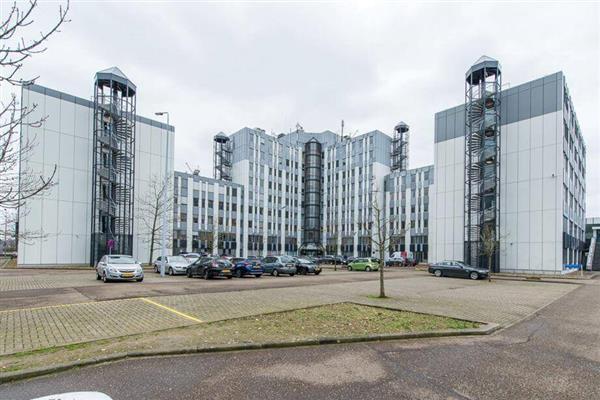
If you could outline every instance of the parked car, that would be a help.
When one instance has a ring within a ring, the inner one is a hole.
[[[178,274],[185,274],[187,270],[188,265],[192,262],[180,255],[178,256],[165,256],[166,260],[165,268],[165,272],[172,276]],[[154,271],[156,273],[161,273],[162,258],[160,255],[153,263]]]
[[[379,268],[379,263],[377,259],[371,258],[358,258],[349,263],[347,269],[350,271],[356,270],[357,271],[366,271],[368,272],[373,271],[377,271]]]
[[[261,260],[256,259],[233,258],[232,261],[233,266],[232,271],[233,275],[239,278],[249,275],[259,278],[263,275],[264,271],[263,270]]]
[[[274,276],[278,276],[282,274],[286,274],[290,276],[294,276],[297,272],[295,259],[290,256],[268,256],[263,260],[262,265],[264,272],[270,274]]]
[[[388,266],[405,266],[406,259],[403,257],[390,257],[385,261],[385,265]]]
[[[459,261],[453,261],[444,261],[432,264],[428,267],[428,272],[438,277],[446,276],[451,277],[456,277],[469,278],[475,280],[482,278],[486,278],[488,275],[488,270],[471,266]]]
[[[232,279],[232,263],[227,260],[221,259],[217,257],[201,257],[187,267],[186,274],[188,278],[199,276],[205,279],[208,279],[216,277],[225,277],[228,279]]]
[[[191,252],[190,253],[184,252],[185,253],[180,253],[180,256],[184,257],[188,262],[189,263],[191,263],[195,261],[199,258],[206,255],[203,254]]]
[[[320,274],[322,270],[321,267],[312,261],[306,258],[296,258],[296,270],[299,275],[305,275],[311,273],[318,275]]]
[[[333,265],[335,264],[340,265],[344,265],[346,264],[346,260],[344,257],[335,255],[326,255],[317,259],[316,262],[318,264],[328,264]]]
[[[96,266],[96,280],[102,280],[106,283],[110,281],[115,281],[134,280],[139,282],[143,281],[144,275],[141,264],[130,255],[104,255],[98,262]]]

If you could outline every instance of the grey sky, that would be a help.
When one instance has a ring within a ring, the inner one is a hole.
[[[379,129],[390,134],[395,123],[403,119],[411,126],[410,167],[433,163],[433,113],[464,102],[464,71],[483,53],[501,61],[505,82],[515,85],[560,70],[564,70],[587,145],[587,216],[600,215],[599,31],[600,13],[598,3],[451,3],[307,3],[277,3],[123,2],[72,2],[71,21],[49,44],[48,51],[29,62],[25,72],[42,75],[37,83],[87,98],[91,96],[94,72],[116,64],[138,85],[138,114],[150,117],[156,110],[168,110],[176,130],[176,169],[185,170],[185,161],[206,175],[212,174],[212,136],[219,131],[230,133],[245,126],[260,127],[269,132],[288,132],[298,121],[307,131],[338,130],[343,118],[348,132]],[[46,24],[55,16],[56,3],[44,4],[37,17],[39,23]]]

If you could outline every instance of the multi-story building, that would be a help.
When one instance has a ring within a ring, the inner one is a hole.
[[[175,190],[178,195],[175,216],[175,251],[189,251],[208,250],[240,256],[275,254],[341,254],[349,256],[367,256],[376,253],[369,238],[374,235],[373,204],[380,206],[389,221],[398,220],[392,250],[412,252],[420,259],[427,258],[428,186],[432,180],[431,167],[408,170],[408,126],[402,123],[402,130],[398,124],[393,138],[380,131],[374,131],[353,137],[338,135],[330,131],[311,133],[299,129],[289,134],[269,135],[264,130],[244,128],[228,136],[220,133],[214,137],[214,176],[221,179],[211,179],[177,172]],[[193,184],[196,192],[202,192],[198,185],[205,185],[208,196],[214,190],[221,190],[225,198],[224,208],[228,208],[227,190],[236,191],[233,225],[222,224],[223,218],[208,220],[216,210],[214,203],[203,203],[197,194],[190,195],[189,187]],[[228,232],[235,241],[218,241],[215,246],[207,245],[207,238],[214,238],[214,232]],[[394,203],[394,188],[401,189],[409,198],[408,202]],[[397,212],[393,215],[386,215],[388,201]],[[199,219],[203,214],[208,212],[206,221]]]
[[[418,261],[428,260],[429,199],[429,189],[433,181],[433,165],[404,171],[395,171],[385,177],[385,218],[389,221],[390,247],[390,252],[405,252],[412,255]]]
[[[465,77],[465,103],[435,114],[434,180],[430,193],[429,260],[434,262],[446,259],[463,260],[472,264],[487,266],[489,262],[481,244],[488,238],[500,245],[491,257],[494,271],[559,274],[567,263],[581,263],[584,236],[585,198],[585,146],[563,72],[559,72],[523,84],[506,88],[501,85],[502,70],[499,62],[488,57],[482,57],[468,71]]]
[[[20,161],[21,184],[25,185],[31,177],[48,176],[56,169],[52,187],[43,194],[27,199],[19,211],[19,236],[27,239],[18,241],[18,264],[22,266],[31,265],[93,264],[102,253],[111,251],[130,254],[144,261],[149,257],[149,238],[141,224],[140,199],[147,197],[152,182],[164,180],[166,162],[168,171],[173,171],[173,149],[174,127],[137,115],[135,108],[136,86],[116,67],[96,73],[94,84],[95,91],[91,101],[38,85],[24,86],[22,92],[20,105],[33,112],[28,114],[21,128],[21,144],[34,144]],[[28,124],[43,118],[41,126]]]
[[[197,172],[190,174],[176,171],[174,175],[173,253],[209,251],[221,254],[240,256],[240,248],[243,217],[242,207],[244,191],[242,186],[225,180],[217,180],[200,176]]]

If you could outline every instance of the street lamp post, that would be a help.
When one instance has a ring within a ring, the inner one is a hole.
[[[168,168],[169,146],[168,128],[167,127],[166,142],[165,165],[164,177],[163,192],[163,209],[162,218],[161,241],[161,269],[160,273],[161,277],[165,277],[166,255],[166,248],[167,226],[167,202]],[[169,125],[169,112],[155,112],[155,115],[160,116],[166,115],[167,125]]]

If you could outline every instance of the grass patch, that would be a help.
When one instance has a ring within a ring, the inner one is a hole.
[[[321,337],[344,336],[360,336],[372,334],[390,334],[408,332],[422,332],[440,330],[476,328],[478,323],[450,318],[348,303],[335,304],[215,322],[136,335],[29,351],[6,356],[0,356],[0,373],[58,364],[131,351],[153,350],[160,351],[248,343],[260,343],[278,341],[294,341]]]

